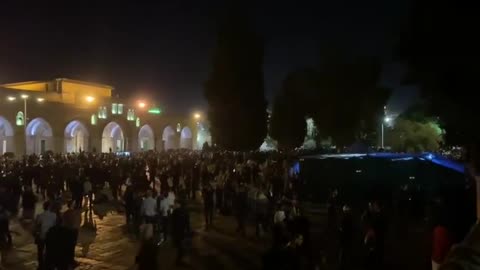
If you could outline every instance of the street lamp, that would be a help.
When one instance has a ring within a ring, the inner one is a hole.
[[[391,119],[391,118],[387,116],[382,120],[381,133],[381,147],[384,148],[384,127],[385,123],[390,123]]]
[[[201,118],[201,114],[199,113],[194,113],[193,117],[197,120],[199,120]]]

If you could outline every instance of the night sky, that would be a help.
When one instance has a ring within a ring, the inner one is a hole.
[[[203,97],[203,85],[211,68],[211,55],[215,45],[215,20],[224,8],[222,1],[205,1],[171,1],[160,4],[134,4],[119,6],[105,5],[67,6],[64,1],[62,5],[38,6],[13,6],[2,3],[2,15],[0,19],[0,83],[33,80],[44,80],[60,77],[99,82],[113,85],[121,96],[134,98],[144,96],[154,97],[168,111],[188,111],[205,108],[206,103]],[[393,60],[394,49],[401,29],[408,18],[408,0],[380,0],[364,1],[346,0],[341,1],[283,1],[269,1],[262,3],[243,1],[258,31],[265,39],[265,74],[267,98],[271,100],[288,72],[300,68],[318,65],[320,48],[326,44],[341,44],[349,49],[382,57],[385,64],[383,83],[395,89],[389,106],[393,111],[401,111],[417,97],[414,88],[401,86],[400,82],[404,68]]]

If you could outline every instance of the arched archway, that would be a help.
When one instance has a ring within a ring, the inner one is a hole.
[[[178,148],[177,145],[177,138],[175,130],[170,126],[168,126],[163,130],[162,139],[164,142],[164,150],[174,149]]]
[[[1,155],[7,152],[14,152],[13,146],[14,144],[13,140],[14,136],[14,131],[9,121],[5,118],[1,116],[0,117],[0,155]]]
[[[26,151],[28,155],[33,153],[37,154],[41,154],[48,150],[52,150],[53,142],[53,137],[52,139],[53,134],[52,129],[50,125],[47,121],[42,118],[36,118],[28,123],[26,130]]]
[[[78,120],[74,120],[69,123],[66,127],[64,132],[65,150],[68,153],[75,152],[79,152],[82,150],[86,150],[88,147],[89,134],[88,130],[84,124]]]
[[[105,127],[102,134],[102,152],[120,152],[124,151],[125,147],[124,146],[124,135],[122,129],[118,123],[114,122],[109,122]]]
[[[155,145],[154,134],[154,133],[150,125],[146,124],[147,125],[144,125],[140,128],[138,136],[139,150],[144,151],[153,150]]]
[[[180,134],[180,148],[187,149],[192,149],[193,143],[192,138],[193,138],[191,129],[188,127],[183,127]]]

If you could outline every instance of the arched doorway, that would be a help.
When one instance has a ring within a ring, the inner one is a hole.
[[[185,127],[181,130],[180,139],[180,148],[185,149],[192,149],[193,144],[192,137],[192,132],[189,127]]]
[[[7,152],[14,152],[13,145],[14,145],[13,138],[14,132],[12,127],[9,121],[3,117],[1,115],[0,118],[0,155],[1,155]]]
[[[48,150],[52,150],[53,142],[53,137],[52,139],[53,134],[52,129],[50,125],[47,121],[42,118],[36,118],[28,123],[26,130],[26,149],[27,154],[41,154]]]
[[[164,150],[175,149],[177,148],[177,138],[175,130],[170,126],[166,126],[164,130],[162,135],[162,139],[164,142]]]
[[[102,134],[102,152],[106,153],[111,152],[123,152],[125,148],[124,145],[124,135],[122,129],[118,123],[114,122],[109,122],[105,127]]]
[[[144,125],[140,128],[138,136],[139,150],[144,151],[153,150],[155,145],[154,134],[154,133],[151,127],[147,124],[145,125]]]
[[[78,152],[88,150],[88,145],[89,133],[85,125],[81,122],[77,120],[72,121],[66,126],[64,134],[65,146],[65,150],[67,153]]]

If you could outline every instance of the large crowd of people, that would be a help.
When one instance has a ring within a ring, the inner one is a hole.
[[[177,263],[180,264],[193,234],[190,228],[187,204],[195,200],[203,201],[205,220],[205,230],[211,229],[218,214],[235,216],[238,235],[246,235],[246,224],[251,222],[255,225],[256,236],[260,238],[268,231],[274,232],[274,247],[286,247],[298,240],[302,225],[286,226],[300,219],[298,191],[302,183],[292,167],[294,160],[284,154],[274,154],[236,152],[179,150],[166,152],[150,152],[119,156],[113,153],[47,154],[40,156],[26,156],[21,159],[0,158],[0,222],[2,251],[6,251],[11,244],[11,236],[8,227],[9,217],[20,215],[21,220],[34,220],[33,232],[38,249],[39,269],[62,269],[76,265],[74,258],[74,249],[78,233],[80,215],[73,214],[103,203],[114,201],[122,203],[127,225],[131,232],[144,239],[137,260],[140,266],[149,260],[145,254],[154,254],[151,250],[168,239],[170,235],[178,251]],[[43,202],[44,212],[35,214],[36,202]],[[307,233],[302,232],[303,244],[308,241]],[[63,212],[65,204],[69,209]],[[65,249],[62,245],[70,247]]]
[[[201,201],[203,208],[205,231],[215,228],[216,219],[231,215],[237,223],[236,234],[243,238],[247,233],[247,225],[254,226],[257,239],[271,239],[271,247],[262,258],[264,269],[315,269],[320,259],[313,254],[309,220],[303,208],[302,190],[304,185],[295,165],[297,161],[295,155],[276,153],[177,150],[164,152],[148,152],[125,155],[110,153],[47,154],[40,156],[31,155],[18,159],[0,155],[0,247],[2,264],[9,260],[7,254],[12,245],[12,237],[9,227],[10,219],[18,217],[20,221],[33,223],[32,230],[38,253],[38,269],[74,269],[78,264],[75,260],[75,247],[77,243],[82,213],[92,212],[99,205],[113,203],[119,212],[124,213],[128,232],[140,238],[141,244],[136,260],[139,269],[157,269],[158,263],[156,255],[160,246],[168,240],[177,250],[176,264],[183,265],[183,259],[191,247],[194,234],[190,222],[189,206]],[[338,189],[332,189],[327,202],[327,221],[326,232],[337,239],[336,265],[342,269],[350,269],[356,256],[354,239],[358,229],[351,205],[341,202]],[[387,225],[386,216],[381,202],[372,200],[361,216],[363,263],[366,269],[383,269]],[[436,215],[433,237],[432,263],[437,266],[445,259],[453,241],[447,224],[441,215]],[[420,206],[410,207],[412,197],[408,188],[401,187],[396,212],[401,214],[409,209],[420,209]],[[43,204],[43,211],[35,213],[38,204]],[[355,212],[363,210],[356,207]]]

